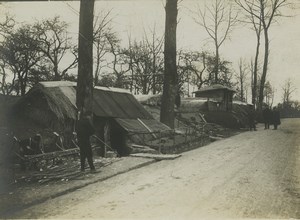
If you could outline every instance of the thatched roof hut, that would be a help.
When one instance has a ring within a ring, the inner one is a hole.
[[[75,103],[76,97],[76,90],[75,88],[76,84],[71,82],[42,82],[37,84],[26,93],[15,105],[13,110],[13,114],[18,118],[25,118],[38,124],[42,128],[50,128],[54,130],[60,131],[65,129],[65,123],[68,123],[68,121],[76,120],[77,111]]]

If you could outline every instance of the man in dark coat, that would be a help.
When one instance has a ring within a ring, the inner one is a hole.
[[[84,113],[80,118],[77,124],[77,135],[78,143],[80,150],[81,170],[82,171],[86,170],[85,169],[85,160],[87,159],[91,171],[95,171],[95,168],[93,163],[93,159],[92,150],[90,142],[90,137],[95,131],[93,126],[92,121],[91,113]]]
[[[274,126],[274,130],[277,130],[278,125],[282,124],[281,123],[280,118],[280,113],[276,107],[273,108],[272,117],[272,122]]]
[[[265,127],[265,129],[269,129],[271,123],[272,117],[272,112],[269,108],[268,106],[263,110],[262,114],[263,112],[263,116]]]

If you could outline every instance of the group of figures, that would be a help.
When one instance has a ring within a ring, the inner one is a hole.
[[[267,107],[263,109],[262,114],[265,127],[265,129],[270,129],[270,125],[272,125],[274,126],[274,130],[277,130],[279,124],[280,125],[281,123],[280,118],[280,114],[279,110],[275,107],[272,109],[270,109],[267,105]],[[255,118],[255,113],[254,106],[252,106],[250,107],[249,118],[249,128],[251,132],[252,130],[256,131]]]
[[[279,110],[275,107],[274,106],[273,110],[269,109],[268,105],[263,111],[263,116],[265,127],[265,129],[269,129],[270,127],[270,125],[272,125],[274,126],[274,130],[277,130],[278,125],[282,124],[281,123],[280,119],[280,115]]]

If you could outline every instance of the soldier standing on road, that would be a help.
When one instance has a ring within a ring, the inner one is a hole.
[[[280,117],[280,113],[276,107],[274,107],[273,110],[272,117],[272,121],[274,126],[274,130],[277,130],[277,126],[281,124]]]
[[[269,108],[268,106],[263,110],[262,114],[263,112],[263,116],[265,127],[265,129],[269,129],[270,127],[271,120],[272,116],[272,112]]]
[[[85,171],[85,162],[87,158],[87,160],[91,171],[95,171],[95,168],[93,163],[93,159],[92,150],[90,142],[90,137],[93,133],[94,135],[95,130],[92,123],[92,114],[91,112],[87,112],[81,115],[77,125],[77,135],[78,143],[80,150],[81,171]]]

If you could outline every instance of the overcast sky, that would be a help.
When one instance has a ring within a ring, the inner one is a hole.
[[[287,10],[283,13],[294,16],[280,19],[278,23],[273,25],[270,30],[271,45],[269,70],[267,78],[276,89],[275,98],[275,103],[281,100],[282,94],[282,87],[286,78],[291,78],[297,90],[292,97],[300,101],[300,76],[299,72],[300,62],[300,8],[293,10]],[[160,0],[137,0],[109,1],[102,0],[95,3],[95,16],[101,11],[112,10],[111,14],[113,18],[113,27],[125,44],[128,40],[128,35],[131,34],[132,38],[140,39],[144,32],[151,29],[155,26],[158,34],[162,35],[164,31],[164,22],[165,16],[164,5],[164,1]],[[70,24],[69,32],[73,34],[75,40],[77,41],[78,32],[79,10],[79,1],[48,1],[44,2],[4,2],[1,6],[0,16],[3,16],[3,12],[7,11],[16,16],[16,20],[20,22],[32,22],[36,19],[40,19],[50,17],[57,15]],[[179,20],[177,32],[177,45],[178,49],[194,50],[208,50],[213,51],[212,45],[206,40],[208,36],[204,30],[193,21],[192,12],[198,5],[203,6],[206,0],[190,1],[184,0],[179,3],[179,12],[178,16]],[[234,69],[237,69],[238,61],[241,57],[247,60],[254,56],[256,39],[253,31],[244,25],[236,27],[231,36],[230,41],[226,41],[225,45],[221,49],[221,56],[232,62]],[[299,0],[294,1],[299,3]]]

